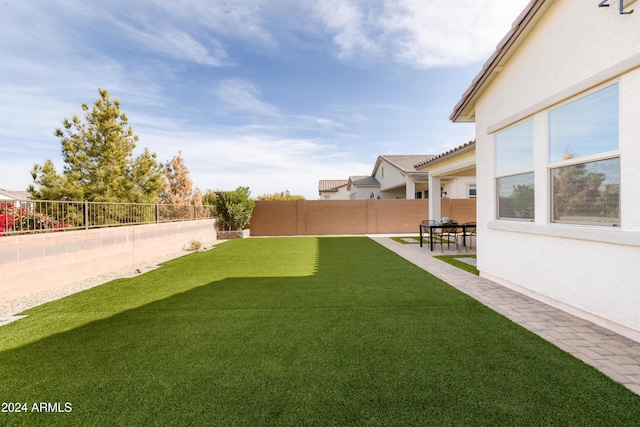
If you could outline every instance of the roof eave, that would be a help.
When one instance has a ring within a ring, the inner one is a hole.
[[[460,100],[456,105],[449,119],[454,122],[475,122],[475,104],[478,97],[501,70],[504,65],[512,54],[514,48],[518,46],[534,25],[545,10],[552,2],[548,0],[532,0],[514,22],[511,29],[499,43],[496,50],[484,64],[481,70],[473,80],[470,87],[465,91]]]

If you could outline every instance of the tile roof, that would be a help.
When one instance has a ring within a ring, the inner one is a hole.
[[[335,179],[331,180],[320,180],[318,186],[318,190],[321,192],[338,192],[339,188],[347,185],[349,181],[345,179]]]
[[[546,8],[553,3],[553,0],[530,0],[530,2],[516,19],[512,25],[510,30],[498,44],[495,51],[483,65],[482,69],[473,80],[470,86],[464,93],[449,117],[451,121],[470,122],[476,121],[472,113],[475,108],[473,100],[481,93],[486,85],[492,80],[509,58],[513,52],[513,48],[521,42],[540,17]]]
[[[30,192],[26,191],[14,191],[10,190],[0,189],[0,194],[3,194],[12,198],[16,200],[30,200],[31,196]]]
[[[429,164],[452,157],[456,155],[462,154],[475,148],[476,141],[473,140],[457,147],[446,152],[423,161],[414,165],[415,169],[421,168],[428,164]]]
[[[434,157],[434,155],[421,155],[383,155],[379,156],[378,161],[374,169],[374,175],[381,158],[401,171],[405,173],[412,172],[416,172],[415,165],[420,162],[427,161]]]
[[[352,184],[356,185],[365,186],[379,186],[380,184],[376,178],[372,176],[351,176],[349,180]]]

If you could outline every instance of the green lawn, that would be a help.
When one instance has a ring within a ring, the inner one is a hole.
[[[2,402],[25,402],[31,411],[35,402],[70,403],[71,413],[0,413],[0,425],[156,426],[261,425],[379,425],[628,426],[640,423],[640,397],[578,360],[485,307],[365,237],[251,239],[229,241],[211,250],[182,257],[136,278],[118,280],[25,312],[29,317],[0,328],[0,394]]]
[[[464,258],[471,258],[476,259],[476,254],[460,254],[456,255],[437,255],[433,257],[456,267],[464,270],[475,275],[479,275],[479,271],[476,267],[465,262],[460,260]]]

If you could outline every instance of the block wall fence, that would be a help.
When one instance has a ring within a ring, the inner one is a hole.
[[[59,287],[165,255],[180,251],[194,239],[208,245],[217,240],[216,220],[191,221],[48,233],[0,237],[0,302]],[[305,200],[287,201],[257,201],[250,226],[252,236],[337,235],[345,234],[418,233],[418,223],[428,218],[428,200],[382,200],[370,199],[357,201],[309,201]],[[442,215],[461,222],[476,221],[475,199],[442,199]]]
[[[405,200],[388,200],[368,199],[364,200],[305,200],[283,201],[257,201],[251,221],[250,227],[252,236],[335,235],[352,234],[418,233],[419,229],[418,225],[423,220],[429,219],[429,199]],[[442,216],[457,220],[459,223],[476,221],[476,199],[450,199],[446,198],[441,200],[442,206]]]
[[[165,223],[74,231],[0,237],[0,301],[5,301],[58,287],[164,255],[178,252],[195,239],[206,245],[216,241],[215,219],[205,220]]]

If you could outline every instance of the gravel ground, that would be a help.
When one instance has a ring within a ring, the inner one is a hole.
[[[0,317],[7,316],[12,316],[33,307],[52,301],[63,298],[74,293],[100,285],[119,278],[133,277],[156,268],[158,264],[171,260],[190,253],[189,251],[181,250],[181,251],[150,259],[143,262],[132,265],[83,280],[55,288],[0,303]],[[219,241],[207,247],[215,246]]]

